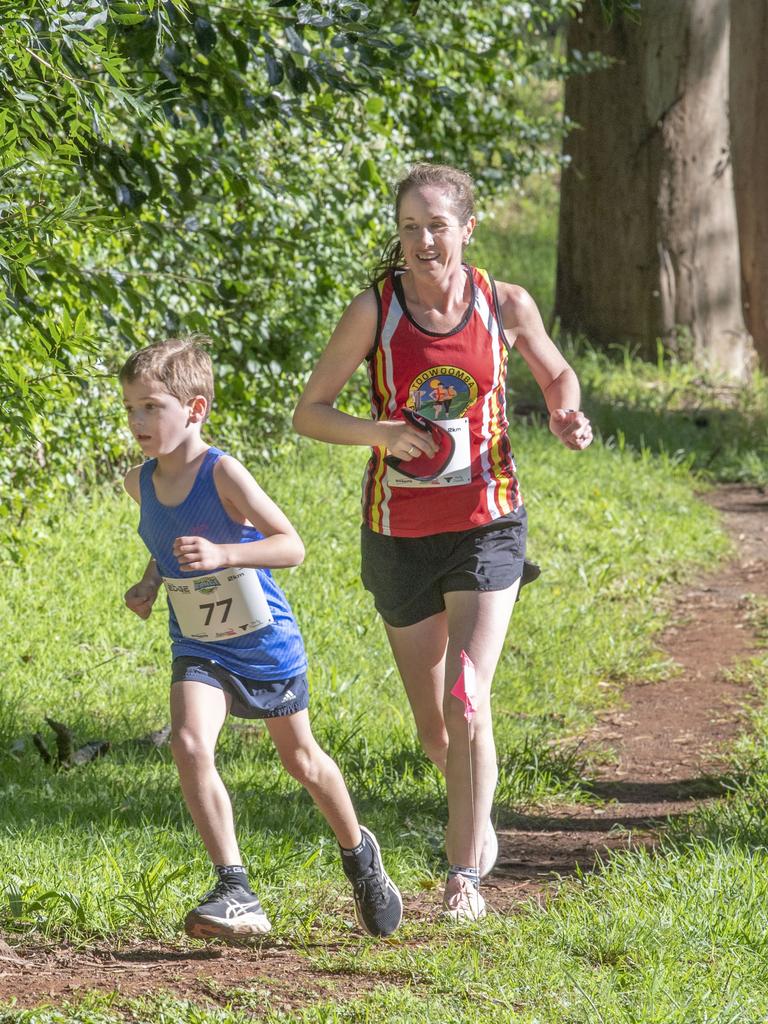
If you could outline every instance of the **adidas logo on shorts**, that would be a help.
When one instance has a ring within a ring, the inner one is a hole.
[[[283,696],[281,702],[283,704],[297,699],[295,695],[292,690],[288,689]]]

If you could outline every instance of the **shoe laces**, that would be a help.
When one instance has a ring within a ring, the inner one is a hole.
[[[477,889],[474,885],[461,875],[458,875],[453,877],[458,880],[458,887],[456,891],[445,898],[445,905],[447,909],[452,910],[467,908],[474,912],[479,903],[479,893]]]
[[[209,892],[207,892],[203,898],[202,902],[206,903],[215,899],[223,899],[243,893],[245,890],[241,883],[225,879],[220,879]]]
[[[385,887],[383,876],[378,872],[371,870],[371,871],[354,879],[353,884],[353,889],[356,897],[363,902],[374,902],[378,904],[384,903],[386,898]]]

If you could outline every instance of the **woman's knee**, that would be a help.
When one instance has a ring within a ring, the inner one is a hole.
[[[461,740],[465,740],[469,732],[473,737],[479,737],[487,733],[492,733],[492,723],[490,701],[479,701],[469,722],[465,717],[465,707],[463,703],[452,696],[444,708],[444,715],[449,744]]]
[[[418,738],[425,755],[442,770],[444,770],[446,761],[449,743],[448,733],[442,722],[439,728],[418,731]]]

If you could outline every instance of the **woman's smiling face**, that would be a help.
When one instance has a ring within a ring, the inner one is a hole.
[[[398,233],[405,260],[409,269],[420,275],[438,275],[447,270],[452,270],[461,265],[464,246],[469,240],[475,225],[474,215],[466,224],[461,224],[456,212],[450,191],[437,185],[409,189],[401,199],[399,212]]]

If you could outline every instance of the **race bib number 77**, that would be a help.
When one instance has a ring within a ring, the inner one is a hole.
[[[174,578],[162,578],[181,631],[185,637],[203,642],[221,641],[261,630],[274,621],[255,568],[234,568],[196,577]]]

